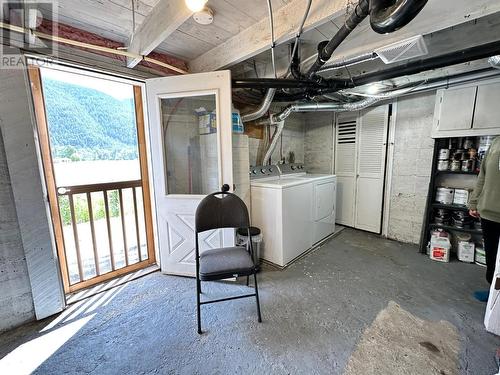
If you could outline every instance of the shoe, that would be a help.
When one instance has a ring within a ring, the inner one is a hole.
[[[476,291],[474,292],[474,296],[478,301],[483,302],[487,302],[489,297],[489,290],[485,290],[487,291]]]

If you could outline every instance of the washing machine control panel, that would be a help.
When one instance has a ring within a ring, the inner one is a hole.
[[[282,175],[303,173],[307,172],[303,164],[297,163],[293,163],[291,164],[283,164],[279,165]]]
[[[249,173],[251,179],[267,178],[274,177],[278,177],[282,175],[302,173],[307,172],[303,164],[293,163],[295,164],[284,164],[261,166],[252,166]]]
[[[250,178],[253,179],[265,178],[274,177],[279,177],[280,173],[279,168],[275,165],[268,165],[266,166],[252,166],[250,169]]]

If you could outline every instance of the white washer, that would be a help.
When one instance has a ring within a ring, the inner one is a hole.
[[[281,165],[277,166],[256,167],[251,170],[251,201],[252,225],[260,228],[263,235],[262,258],[279,266],[285,266],[309,249],[316,243],[334,232],[335,210],[335,175],[316,175],[306,174],[302,165]]]

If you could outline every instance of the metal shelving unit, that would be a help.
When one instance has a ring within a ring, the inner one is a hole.
[[[482,235],[482,231],[474,228],[460,228],[449,225],[437,224],[433,222],[433,214],[435,209],[443,208],[452,211],[469,211],[466,206],[452,204],[448,205],[435,202],[436,190],[440,186],[438,183],[442,176],[448,175],[463,176],[473,176],[479,174],[475,171],[471,172],[457,171],[449,171],[451,170],[441,171],[437,170],[439,150],[448,142],[448,138],[437,139],[434,146],[432,170],[429,185],[429,193],[427,199],[426,209],[422,229],[419,251],[425,255],[427,251],[427,245],[430,239],[430,231],[434,228],[441,228],[447,231],[456,232],[465,232],[474,235]]]

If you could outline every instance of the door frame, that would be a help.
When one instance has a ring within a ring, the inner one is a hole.
[[[44,173],[44,183],[46,188],[51,217],[51,225],[54,235],[59,265],[64,292],[68,294],[149,266],[157,263],[155,240],[156,224],[153,218],[154,202],[152,188],[150,183],[149,156],[149,141],[147,125],[144,109],[144,94],[145,86],[143,82],[118,77],[102,73],[90,72],[82,68],[69,67],[59,63],[51,68],[74,73],[87,75],[129,84],[133,86],[134,98],[134,106],[136,121],[142,190],[148,259],[133,264],[71,285],[69,279],[69,274],[65,251],[65,246],[59,207],[48,129],[40,68],[29,58],[27,67],[29,80],[34,108],[34,114],[40,152],[40,163]]]

